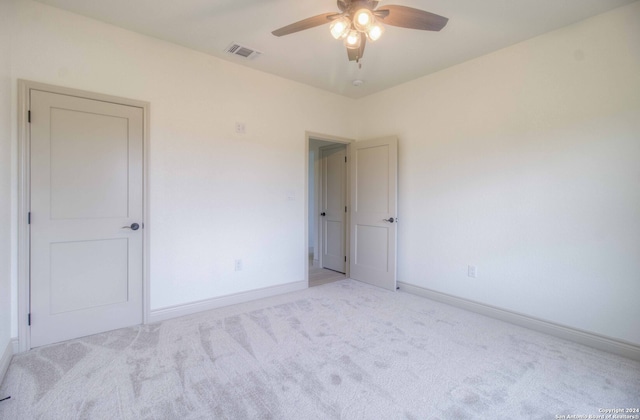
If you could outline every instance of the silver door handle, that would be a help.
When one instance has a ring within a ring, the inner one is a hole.
[[[384,219],[382,220],[390,223],[395,223],[393,222],[398,220],[396,219],[395,219],[392,217],[388,218],[390,219]]]
[[[122,229],[129,229],[134,230],[134,231],[139,229],[140,225],[137,223],[133,223],[129,226],[123,226]]]

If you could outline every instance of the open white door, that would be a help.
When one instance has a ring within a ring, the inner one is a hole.
[[[322,237],[322,267],[342,273],[346,273],[346,254],[345,250],[346,228],[345,224],[346,218],[346,145],[321,147],[321,166],[322,188],[321,211]]]
[[[380,139],[361,141],[352,144],[351,173],[351,203],[352,207],[350,228],[351,236],[351,246],[350,277],[380,287],[391,290],[396,290],[396,248],[397,226],[397,137],[387,137]]]

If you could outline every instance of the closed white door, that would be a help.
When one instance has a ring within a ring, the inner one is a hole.
[[[345,221],[346,209],[346,146],[320,148],[321,154],[322,198],[321,204],[322,242],[322,267],[343,273],[346,273],[346,255],[345,251],[346,231]]]
[[[396,290],[396,248],[397,226],[397,137],[385,138],[352,143],[351,172],[351,221],[350,225],[351,243],[350,277],[354,279],[392,290]]]
[[[143,219],[143,109],[136,107],[35,90],[31,90],[29,99],[31,112],[30,135],[30,180],[31,184],[30,211],[30,239],[31,347],[38,346],[142,323]]]

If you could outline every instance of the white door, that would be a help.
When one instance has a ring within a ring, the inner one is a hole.
[[[31,183],[30,212],[31,257],[30,261],[31,333],[31,348],[100,332],[142,323],[143,187],[143,109],[136,107],[35,90],[31,90],[29,99],[31,115],[30,132]]]
[[[321,214],[322,244],[322,267],[343,273],[346,273],[346,255],[345,251],[346,231],[345,221],[346,209],[346,146],[331,147],[321,148],[321,171],[322,181]]]
[[[351,173],[351,221],[350,225],[351,245],[350,277],[354,279],[392,290],[396,290],[396,247],[397,225],[397,138],[391,137],[374,140],[360,141],[352,144]]]

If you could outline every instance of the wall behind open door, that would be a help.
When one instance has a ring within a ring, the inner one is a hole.
[[[396,288],[397,193],[397,146],[398,142],[396,136],[357,142],[352,145],[351,168],[351,222],[350,226],[351,252],[350,277],[354,279],[392,290]]]

